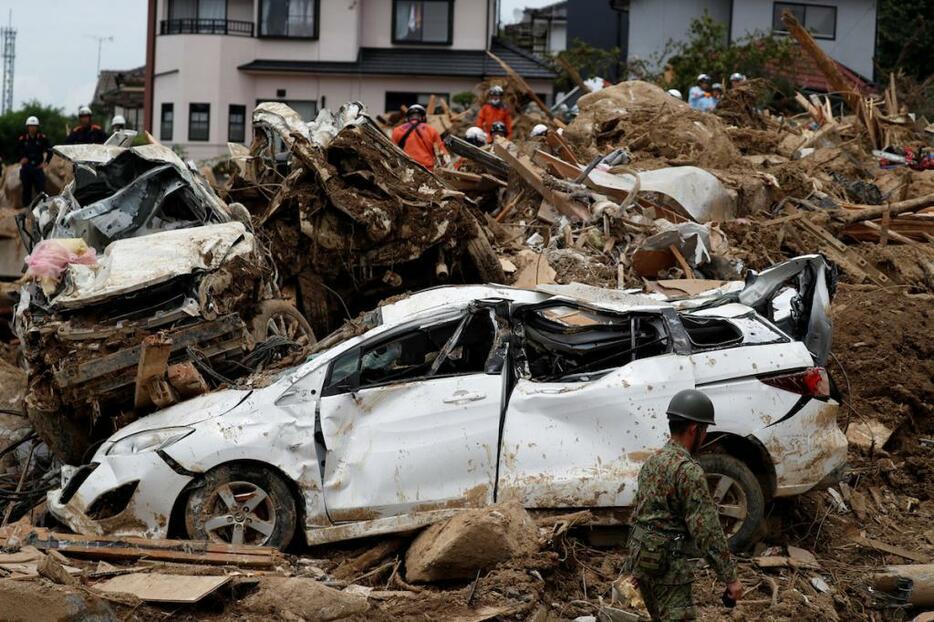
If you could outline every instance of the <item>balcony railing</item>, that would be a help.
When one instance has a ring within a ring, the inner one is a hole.
[[[249,21],[218,19],[183,18],[163,20],[160,23],[160,35],[183,34],[200,34],[231,35],[252,37],[254,32],[254,23]]]

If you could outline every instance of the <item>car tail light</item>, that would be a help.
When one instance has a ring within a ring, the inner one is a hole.
[[[762,382],[771,386],[805,396],[820,398],[830,397],[830,383],[828,375],[825,369],[821,367],[814,367],[795,373],[759,378]]]

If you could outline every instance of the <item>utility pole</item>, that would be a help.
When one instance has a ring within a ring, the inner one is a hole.
[[[5,27],[0,27],[0,58],[2,58],[2,86],[0,86],[0,114],[5,114],[13,109],[13,93],[15,62],[15,49],[16,29],[12,27],[12,10],[9,11],[9,25]]]
[[[97,75],[100,76],[101,62],[101,58],[102,46],[104,42],[114,42],[114,36],[109,36],[85,35],[88,37],[94,39],[98,42],[97,69]]]

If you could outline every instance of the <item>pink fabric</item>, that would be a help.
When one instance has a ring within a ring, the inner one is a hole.
[[[46,277],[58,278],[69,264],[78,264],[93,265],[97,263],[96,251],[92,248],[88,249],[86,253],[80,255],[76,254],[60,242],[54,239],[40,241],[34,248],[32,253],[24,259],[28,267],[27,276],[39,278]]]

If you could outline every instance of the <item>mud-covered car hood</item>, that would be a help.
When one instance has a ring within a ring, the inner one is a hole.
[[[96,453],[102,456],[114,442],[136,433],[168,427],[189,426],[230,412],[240,404],[251,394],[253,390],[239,390],[229,389],[206,394],[180,403],[158,412],[141,418],[121,428],[105,441]]]

